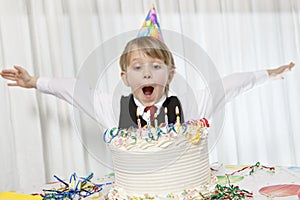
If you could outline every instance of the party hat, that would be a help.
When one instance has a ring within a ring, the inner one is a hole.
[[[146,17],[144,22],[143,23],[141,28],[138,33],[137,37],[149,36],[154,37],[162,41],[163,41],[163,39],[159,23],[157,17],[156,10],[154,6],[155,5],[152,5]]]

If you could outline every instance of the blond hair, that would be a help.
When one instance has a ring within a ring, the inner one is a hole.
[[[126,72],[127,68],[130,63],[131,55],[133,51],[139,51],[148,56],[152,58],[154,58],[162,60],[166,66],[167,65],[170,69],[175,69],[175,64],[173,56],[166,44],[161,41],[160,40],[150,36],[144,36],[146,37],[142,37],[136,38],[128,42],[120,58],[120,59],[119,63],[122,71]],[[169,86],[168,83],[165,87],[165,92],[167,96],[169,90]]]

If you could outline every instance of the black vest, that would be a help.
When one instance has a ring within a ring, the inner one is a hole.
[[[119,124],[119,128],[128,128],[132,126],[137,128],[137,115],[136,117],[137,106],[134,101],[133,96],[132,94],[128,96],[122,96],[120,102],[121,107],[120,111]],[[167,107],[168,113],[167,111],[169,125],[170,124],[172,123],[175,124],[176,120],[175,107],[178,106],[180,115],[180,120],[182,124],[184,121],[183,113],[180,101],[179,100],[176,96],[172,96],[167,98],[166,99],[161,108],[157,117],[158,123],[158,124],[166,122],[165,121],[165,117],[164,108]],[[143,126],[147,124],[145,120],[140,116],[141,124]]]

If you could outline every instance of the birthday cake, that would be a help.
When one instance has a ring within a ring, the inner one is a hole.
[[[120,129],[115,128],[105,131],[104,138],[111,150],[113,159],[115,176],[115,183],[108,195],[108,199],[185,199],[194,198],[201,199],[210,195],[210,191],[215,187],[216,180],[210,173],[207,142],[209,125],[206,119],[185,122],[184,124],[178,124],[158,127]]]

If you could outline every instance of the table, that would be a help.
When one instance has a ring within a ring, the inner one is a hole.
[[[274,171],[267,168],[257,167],[255,168],[253,173],[250,176],[251,169],[251,165],[221,165],[217,167],[217,170],[213,172],[218,178],[220,184],[228,184],[227,178],[224,174],[230,174],[234,173],[234,175],[230,177],[229,181],[234,185],[237,185],[241,188],[253,192],[254,199],[264,200],[265,199],[297,199],[297,192],[300,191],[300,167],[295,167],[291,166],[287,167],[281,166],[276,166]],[[244,168],[246,168],[239,172],[237,172]],[[264,193],[265,195],[261,194]]]
[[[253,199],[257,200],[277,199],[281,200],[290,199],[297,199],[297,193],[298,191],[300,196],[300,167],[295,167],[291,166],[287,167],[283,166],[276,166],[274,171],[269,166],[264,166],[259,163],[252,165],[228,165],[217,163],[213,163],[211,167],[212,168],[212,172],[218,179],[218,183],[223,186],[229,186],[229,181],[231,185],[239,186],[240,189],[244,189],[253,193]],[[112,185],[114,174],[111,173],[104,177],[91,180],[98,184],[106,184],[99,193],[95,194],[93,198],[91,197],[86,199],[104,199],[105,193],[106,195]],[[9,199],[18,200],[37,200],[42,198],[38,196],[34,196],[12,193],[0,193],[0,200],[11,200]],[[58,181],[41,186],[41,190],[46,189],[61,188],[62,183]]]

